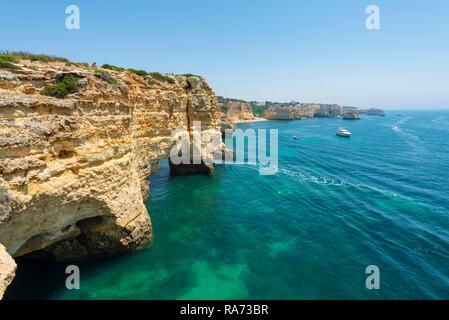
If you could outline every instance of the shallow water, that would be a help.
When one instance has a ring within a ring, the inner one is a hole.
[[[65,290],[65,265],[21,260],[16,280],[7,293],[6,298],[75,299],[360,299],[436,299],[449,298],[449,111],[405,112],[401,111],[402,116],[390,111],[386,117],[366,117],[361,121],[345,121],[337,119],[313,119],[298,121],[275,121],[241,124],[241,128],[279,128],[279,173],[273,176],[259,176],[258,166],[244,165],[220,165],[213,176],[169,177],[167,162],[163,163],[160,172],[151,177],[151,195],[147,205],[153,222],[154,241],[151,247],[136,253],[114,258],[81,262],[81,290]],[[365,267],[373,264],[379,266],[381,274],[381,290],[365,289]],[[336,137],[335,130],[343,125],[354,134],[350,139]],[[301,137],[296,142],[292,138],[295,134]]]

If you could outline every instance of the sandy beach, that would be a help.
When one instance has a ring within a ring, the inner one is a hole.
[[[237,124],[240,123],[246,123],[257,122],[268,121],[268,120],[264,118],[257,117],[251,120],[237,120],[233,122]]]

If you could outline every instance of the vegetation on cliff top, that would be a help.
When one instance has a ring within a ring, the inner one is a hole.
[[[74,65],[86,67],[90,66],[86,63],[81,62],[75,63],[65,58],[52,55],[38,54],[34,54],[26,52],[22,52],[2,51],[0,54],[0,68],[14,69],[17,70],[21,68],[14,64],[22,60],[36,61],[45,62],[60,62],[65,63],[68,65]]]
[[[162,82],[165,82],[173,84],[176,83],[174,79],[168,76],[164,75],[159,72],[148,72],[144,70],[140,69],[129,68],[127,69],[117,66],[109,64],[102,64],[101,68],[115,71],[120,72],[127,71],[134,74],[144,77],[150,77],[155,80]],[[192,76],[201,78],[201,76],[193,74],[183,74],[183,76],[192,77]],[[155,82],[150,79],[149,78],[148,83],[150,86],[154,84],[154,83]]]
[[[2,51],[4,52],[0,52],[0,58],[4,60],[6,60],[10,62],[17,62],[21,60],[39,61],[44,62],[50,62],[57,61],[61,62],[70,63],[68,59],[56,56],[47,55],[41,54],[34,54],[26,52],[16,52]]]
[[[144,70],[140,70],[129,68],[131,69],[127,69],[127,71],[138,75],[144,77],[150,77],[158,81],[162,82],[166,82],[172,84],[176,83],[174,79],[168,76],[162,74],[158,72],[148,72]],[[148,84],[151,85],[155,83],[150,79],[149,81],[148,79]]]
[[[156,72],[150,72],[152,73],[148,73],[148,75],[156,80],[163,82],[166,82],[174,85],[175,81],[174,79],[167,76],[160,74],[162,73]]]
[[[194,74],[189,73],[187,74],[181,74],[182,76],[189,77],[195,77],[202,78],[202,76]]]
[[[21,68],[18,66],[8,61],[9,60],[2,59],[1,55],[0,58],[0,68],[9,69],[14,69],[16,70]]]
[[[101,68],[115,71],[120,72],[125,71],[125,69],[124,68],[113,65],[107,64],[103,64],[101,67]]]
[[[36,54],[25,52],[14,52],[4,51],[0,53],[0,68],[16,70],[21,68],[15,64],[21,60],[25,60],[45,62],[62,62],[68,65],[74,65],[88,68],[89,64],[81,62],[77,63],[72,62],[68,59],[52,55]],[[47,86],[41,91],[42,94],[59,98],[64,98],[68,95],[77,92],[78,89],[77,80],[74,76],[67,76]],[[151,86],[155,84],[154,80],[171,84],[176,83],[175,79],[159,72],[148,72],[144,70],[140,70],[131,68],[128,69],[110,64],[103,64],[100,68],[120,72],[128,71],[143,77],[147,77],[148,85]],[[98,70],[99,71],[95,71],[95,76],[102,79],[110,84],[117,85],[117,79],[107,72]],[[185,74],[181,74],[182,76],[204,78],[201,76],[196,74],[189,73]]]
[[[79,88],[76,77],[72,75],[67,75],[56,81],[54,84],[47,85],[41,92],[44,95],[50,96],[58,98],[64,98],[68,95],[77,92]]]
[[[143,76],[144,77],[148,75],[149,74],[145,71],[143,70],[139,70],[130,68],[126,70],[132,73],[136,74],[140,76]]]
[[[110,84],[115,85],[118,83],[117,79],[114,78],[110,73],[106,71],[96,70],[95,72],[95,76],[105,81]]]

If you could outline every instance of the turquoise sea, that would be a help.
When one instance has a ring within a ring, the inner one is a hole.
[[[220,165],[213,176],[201,175],[169,178],[167,162],[163,162],[160,172],[151,177],[151,195],[147,205],[153,221],[154,241],[150,247],[139,252],[119,257],[86,261],[79,264],[81,272],[81,290],[65,290],[65,264],[20,260],[17,278],[6,294],[7,299],[35,298],[42,299],[449,299],[449,111],[389,111],[386,117],[365,117],[360,121],[345,121],[337,119],[312,119],[297,121],[272,121],[240,125],[241,128],[279,128],[279,172],[272,176],[261,176],[256,165]],[[380,270],[380,290],[367,290],[365,286],[365,267],[376,264]],[[335,131],[342,125],[354,134],[350,139],[336,137]],[[300,140],[291,139],[297,134]]]

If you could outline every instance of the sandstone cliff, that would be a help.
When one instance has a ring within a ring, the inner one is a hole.
[[[9,258],[38,252],[47,254],[59,259],[77,259],[85,256],[109,254],[136,249],[146,245],[152,238],[151,222],[144,203],[149,191],[147,177],[157,170],[160,159],[166,158],[173,143],[171,135],[175,128],[191,130],[193,121],[200,120],[204,129],[219,128],[220,121],[216,96],[204,80],[198,77],[140,75],[125,71],[102,70],[57,61],[49,62],[22,60],[15,64],[17,68],[0,70],[0,186],[4,196],[0,209],[0,242],[6,249],[0,246],[0,295],[14,275],[13,261]],[[68,77],[76,80],[77,91],[62,99],[41,94],[59,90],[58,85]]]
[[[265,118],[271,120],[287,120],[304,118],[321,117],[333,117],[340,116],[343,112],[343,107],[338,105],[316,104],[298,104],[275,104],[271,106],[266,110],[265,114]]]
[[[360,109],[356,107],[345,107],[335,104],[309,104],[289,103],[285,104],[277,103],[268,107],[265,113],[265,118],[271,120],[288,120],[304,118],[321,117],[341,117],[347,120],[360,120],[360,114],[372,115],[385,116],[385,112],[380,109]]]
[[[349,112],[345,112],[342,116],[343,119],[346,120],[359,120],[361,119],[359,113],[357,112],[347,111]]]
[[[219,107],[220,111],[224,114],[227,120],[232,123],[238,122],[240,120],[251,120],[255,119],[251,105],[247,102],[239,100],[221,98],[220,96],[219,103]]]
[[[10,284],[13,279],[15,275],[16,265],[13,259],[6,250],[5,247],[0,244],[0,299],[2,299],[4,293],[8,285]]]

